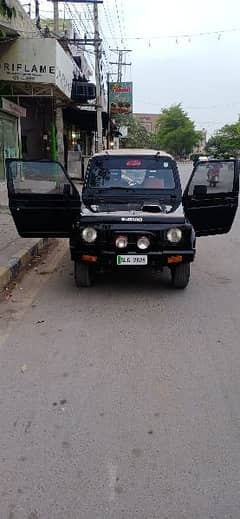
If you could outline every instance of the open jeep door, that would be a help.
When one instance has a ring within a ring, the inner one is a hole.
[[[79,192],[76,188],[60,163],[51,161],[26,161],[19,159],[6,159],[7,180],[9,201],[9,207],[17,229],[20,236],[25,237],[69,237],[74,223],[79,218],[81,205]]]
[[[230,231],[238,206],[239,180],[239,164],[237,160],[217,160],[199,161],[194,168],[191,176],[183,195],[183,205],[186,216],[194,228],[197,236],[204,236],[228,233]]]

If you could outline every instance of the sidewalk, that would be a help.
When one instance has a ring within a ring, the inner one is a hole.
[[[21,238],[18,234],[14,223],[8,208],[8,199],[6,185],[0,182],[0,291],[11,281],[13,280],[22,269],[28,265],[32,257],[38,255],[42,248],[47,245],[48,239],[25,238]]]

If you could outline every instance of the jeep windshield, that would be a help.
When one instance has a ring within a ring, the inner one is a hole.
[[[93,158],[90,164],[86,185],[86,188],[90,190],[101,190],[101,192],[114,191],[119,194],[138,193],[145,193],[150,190],[159,192],[174,191],[176,187],[175,176],[173,162],[170,158],[158,157],[146,157],[142,156],[134,157],[129,156],[107,157]]]

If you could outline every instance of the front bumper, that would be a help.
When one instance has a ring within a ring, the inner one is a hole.
[[[138,268],[150,268],[160,270],[165,266],[170,266],[174,265],[174,258],[176,258],[176,263],[182,263],[193,262],[195,255],[195,234],[190,224],[179,225],[183,234],[182,240],[177,244],[171,244],[167,239],[167,232],[169,229],[169,224],[153,226],[152,224],[143,226],[143,224],[125,225],[110,226],[101,224],[98,229],[96,225],[92,226],[97,228],[98,234],[97,240],[92,244],[87,244],[81,238],[81,230],[73,234],[70,239],[71,258],[75,261],[83,260],[87,261],[91,261],[91,257],[98,268],[124,268],[134,268],[123,265],[119,266],[117,263],[117,256],[130,255],[142,255],[147,256],[147,265],[142,265]],[[137,246],[137,239],[144,235],[149,237],[150,247],[146,250],[140,250]],[[128,246],[124,249],[118,249],[116,246],[116,237],[122,234],[128,237]],[[170,257],[172,262],[169,261]]]
[[[159,270],[166,266],[170,267],[177,263],[185,263],[194,261],[195,253],[195,249],[189,250],[184,250],[180,249],[176,250],[165,250],[157,252],[145,251],[130,251],[124,252],[124,250],[114,251],[100,250],[93,247],[87,249],[81,250],[71,247],[71,259],[75,261],[80,261],[78,260],[93,262],[98,268],[108,268],[112,269],[116,267],[119,269],[134,268],[125,265],[117,266],[117,255],[142,255],[147,256],[147,264],[138,268],[149,268]],[[91,258],[95,259],[92,261]]]

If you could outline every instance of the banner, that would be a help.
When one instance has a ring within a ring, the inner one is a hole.
[[[133,110],[133,86],[132,82],[124,82],[120,83],[109,83],[109,104],[110,114],[113,116],[119,114],[131,114]]]

